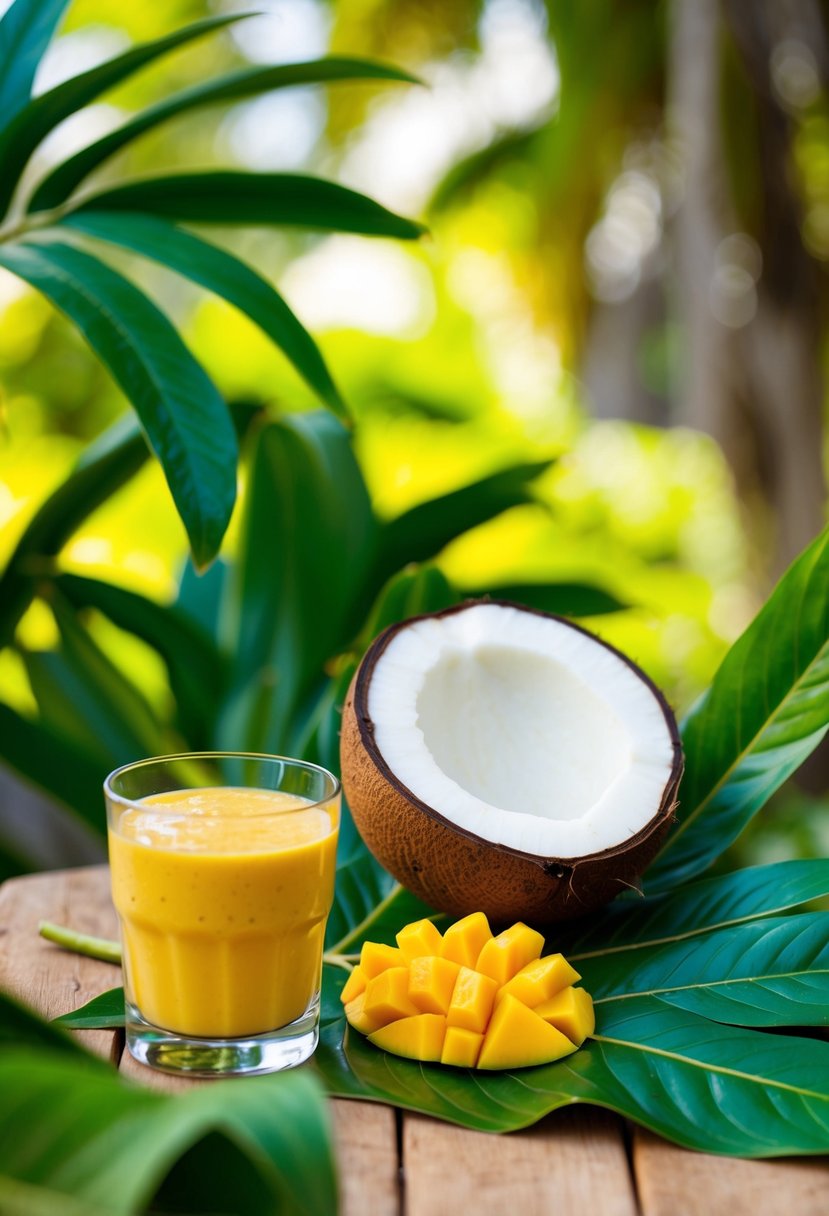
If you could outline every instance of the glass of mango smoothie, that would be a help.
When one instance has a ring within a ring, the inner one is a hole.
[[[325,923],[332,904],[341,795],[338,779],[320,767],[290,759],[237,753],[194,753],[145,760],[117,769],[105,781],[112,890],[122,935],[128,1049],[138,1061],[166,1070],[202,1076],[267,1072],[297,1065],[313,1053],[318,1037],[320,986]]]

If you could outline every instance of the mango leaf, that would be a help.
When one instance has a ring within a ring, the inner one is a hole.
[[[106,762],[77,743],[74,737],[65,734],[47,722],[26,718],[5,704],[0,703],[0,757],[15,771],[55,797],[100,835],[105,834],[105,822],[102,786],[108,770]]]
[[[755,814],[823,739],[829,726],[829,533],[827,529],[793,564],[751,626],[732,647],[717,672],[712,685],[686,719],[682,732],[687,767],[679,792],[678,822],[645,878],[647,894],[668,890],[701,872],[732,843]]]
[[[141,212],[183,221],[220,224],[297,225],[306,228],[410,239],[417,239],[425,231],[421,225],[393,213],[366,196],[325,180],[301,175],[273,173],[254,174],[220,170],[189,173],[127,183],[82,199],[75,211]]]
[[[188,533],[195,561],[204,566],[215,556],[230,517],[236,493],[236,436],[224,402],[206,373],[194,359],[167,318],[134,285],[91,255],[60,243],[38,246],[23,244],[0,249],[0,264],[42,292],[77,325],[133,404],[164,469],[175,502]]]
[[[260,275],[233,255],[192,234],[154,217],[131,214],[101,212],[67,216],[61,223],[88,235],[115,244],[161,263],[220,296],[241,310],[278,346],[322,401],[340,417],[347,417],[347,411],[317,345],[278,292]]]
[[[54,1022],[45,1021],[26,1005],[0,988],[0,1043],[5,1051],[11,1046],[22,1048],[45,1048],[52,1052],[60,1052],[88,1063],[90,1067],[104,1069],[109,1067],[102,1059],[87,1052],[77,1040]]]
[[[359,640],[359,649],[364,650],[388,626],[421,614],[435,612],[452,606],[459,602],[459,594],[437,567],[426,564],[419,566],[408,566],[391,577],[377,596]]]
[[[654,996],[718,1022],[747,1026],[829,1026],[829,912],[766,919],[712,932],[697,938],[656,947],[634,949],[578,962],[585,987],[592,993],[597,1005],[634,999],[641,995]]]
[[[416,78],[396,67],[358,58],[330,57],[316,61],[252,67],[192,86],[141,111],[120,127],[90,144],[56,167],[39,183],[28,204],[29,211],[51,208],[64,201],[89,173],[134,139],[176,116],[204,106],[252,97],[265,92],[291,86],[354,80],[372,80],[417,83]]]
[[[219,624],[220,610],[228,574],[228,564],[220,557],[206,571],[199,573],[189,558],[184,563],[179,579],[178,593],[175,603],[176,610],[202,632],[207,634],[218,649],[219,642]]]
[[[12,639],[17,623],[33,598],[37,577],[42,574],[44,561],[57,554],[72,534],[89,515],[137,472],[149,456],[149,449],[134,416],[126,415],[114,423],[84,451],[70,474],[44,502],[29,522],[0,578],[0,646],[8,644]]]
[[[785,861],[747,868],[725,875],[699,880],[663,897],[618,900],[597,914],[579,921],[575,927],[563,926],[550,935],[551,949],[564,951],[571,961],[608,956],[619,952],[681,941],[715,930],[742,924],[781,912],[829,895],[829,859]]]
[[[35,148],[59,123],[141,68],[169,52],[248,15],[236,13],[199,21],[156,40],[133,47],[117,57],[72,77],[28,102],[0,130],[0,162],[5,167],[0,182],[0,213],[5,214],[22,171]],[[54,0],[47,3],[41,38],[37,40],[42,52],[57,19],[51,18],[51,28],[46,32],[46,26],[50,20],[50,11],[56,7]]]
[[[95,608],[116,625],[142,639],[156,650],[166,665],[180,726],[192,746],[208,746],[215,709],[223,689],[224,675],[222,659],[210,637],[174,607],[159,604],[137,593],[101,581],[63,573],[51,581],[61,595],[76,608]]]
[[[461,589],[463,597],[476,598],[488,596],[494,599],[518,603],[528,607],[565,617],[585,617],[610,613],[622,610],[629,606],[602,588],[585,584],[571,583],[539,584],[531,583],[472,586],[466,586]]]
[[[321,1091],[307,1071],[195,1089],[175,1098],[125,1083],[113,1072],[61,1054],[20,1050],[8,1052],[0,1064],[0,1173],[39,1187],[56,1190],[125,1216],[150,1206],[157,1211],[179,1211],[186,1195],[188,1210],[306,1213],[327,1216],[336,1209],[336,1192],[328,1117]]]
[[[239,560],[232,569],[221,632],[226,649],[233,655],[233,696],[219,730],[226,745],[274,753],[283,751],[294,710],[316,685],[322,665],[345,645],[352,630],[366,568],[372,556],[376,527],[368,496],[346,429],[326,412],[287,417],[262,429],[253,455],[239,544]]]
[[[452,540],[466,531],[495,517],[510,508],[532,501],[530,483],[550,467],[552,461],[540,461],[521,464],[492,474],[470,485],[418,505],[384,524],[382,530],[372,585],[378,587],[396,571],[411,562],[420,562],[433,558]]]
[[[82,1029],[115,1029],[123,1027],[125,1023],[125,1001],[123,988],[116,988],[107,991],[92,999],[79,1009],[52,1019],[51,1025],[75,1030]]]
[[[0,1210],[4,1216],[114,1216],[113,1208],[97,1205],[91,1208],[86,1200],[81,1200],[49,1188],[36,1186],[0,1175]]]
[[[14,0],[0,20],[0,111],[6,123],[10,122],[29,100],[35,75],[44,54],[69,0]]]

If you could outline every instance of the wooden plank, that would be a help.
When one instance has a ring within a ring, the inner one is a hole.
[[[117,937],[116,917],[109,896],[108,872],[106,867],[97,866],[8,880],[0,890],[0,985],[47,1017],[53,1017],[77,1007],[120,982],[120,971],[113,966],[67,952],[41,938],[38,933],[38,923],[44,919],[70,926],[78,931],[111,938]],[[123,1035],[112,1031],[78,1031],[81,1040],[89,1049],[115,1062],[119,1060]]]
[[[392,1108],[377,1104],[334,1099],[332,1106],[336,1152],[340,1170],[340,1216],[400,1216],[400,1170],[395,1113]]]
[[[650,1133],[637,1129],[634,1134],[633,1163],[643,1216],[711,1216],[715,1213],[726,1213],[730,1216],[764,1216],[783,1212],[798,1216],[825,1216],[829,1208],[829,1166],[825,1159],[790,1159],[771,1161],[755,1161],[697,1153],[671,1145]]]
[[[587,1213],[591,1216],[636,1216],[638,1211],[619,1121],[605,1112],[585,1107],[557,1111],[534,1127],[518,1133],[500,1136],[463,1130],[422,1116],[406,1115],[403,1122],[403,1160],[406,1216],[443,1216],[447,1213],[462,1213],[473,1203],[475,1216],[501,1216],[512,1211],[523,1216]]]

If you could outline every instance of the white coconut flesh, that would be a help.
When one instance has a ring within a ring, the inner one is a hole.
[[[566,859],[582,857],[619,846],[643,829],[659,811],[674,765],[674,744],[664,710],[653,690],[628,663],[584,633],[560,621],[504,605],[480,604],[443,616],[425,618],[399,630],[376,661],[369,683],[367,709],[374,726],[374,744],[399,783],[440,816],[481,838],[533,855]]]

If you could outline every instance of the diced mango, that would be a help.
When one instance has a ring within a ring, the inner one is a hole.
[[[423,1013],[446,1014],[449,1008],[460,967],[454,962],[435,956],[416,957],[409,965],[408,998]]]
[[[365,974],[360,965],[356,965],[352,970],[341,992],[341,1000],[343,1004],[347,1004],[362,993],[365,989],[367,981]]]
[[[550,999],[537,1006],[535,1010],[536,1014],[554,1026],[579,1046],[595,1031],[595,1017],[592,999],[584,989],[568,987]]]
[[[501,988],[496,999],[501,1000],[506,994],[510,994],[532,1009],[555,995],[570,985],[582,978],[561,954],[554,954],[529,962]]]
[[[364,995],[364,1013],[382,1026],[391,1021],[417,1014],[421,1011],[408,997],[409,969],[405,967],[395,967],[387,969],[368,981]]]
[[[397,944],[407,961],[426,956],[435,956],[441,954],[442,941],[441,934],[432,921],[428,919],[423,919],[406,925],[396,936]]]
[[[447,1023],[480,1034],[486,1029],[498,989],[497,983],[492,979],[468,968],[462,966],[459,971],[447,1013]]]
[[[365,1009],[366,995],[365,990],[345,1006],[345,1015],[349,1024],[364,1035],[369,1035],[386,1023],[383,1018],[375,1014],[366,1013]]]
[[[360,966],[367,980],[373,978],[386,969],[405,965],[406,959],[398,948],[368,941],[363,944],[360,959]]]
[[[443,934],[441,953],[443,957],[467,968],[474,968],[478,958],[485,944],[493,938],[487,918],[484,913],[478,912],[469,915],[449,926]]]
[[[441,1057],[441,1063],[454,1066],[471,1068],[475,1067],[484,1036],[456,1026],[447,1026]]]
[[[577,1047],[567,1037],[514,997],[508,994],[498,1004],[485,1035],[476,1066],[481,1069],[504,1069],[522,1067],[549,1062],[574,1052]]]
[[[440,1015],[424,1013],[395,1021],[370,1034],[369,1039],[374,1045],[398,1055],[422,1061],[438,1062],[441,1058],[446,1026],[446,1018]]]
[[[544,945],[544,935],[519,922],[485,943],[475,965],[476,970],[496,981],[499,986],[505,984],[528,963],[539,958]]]

